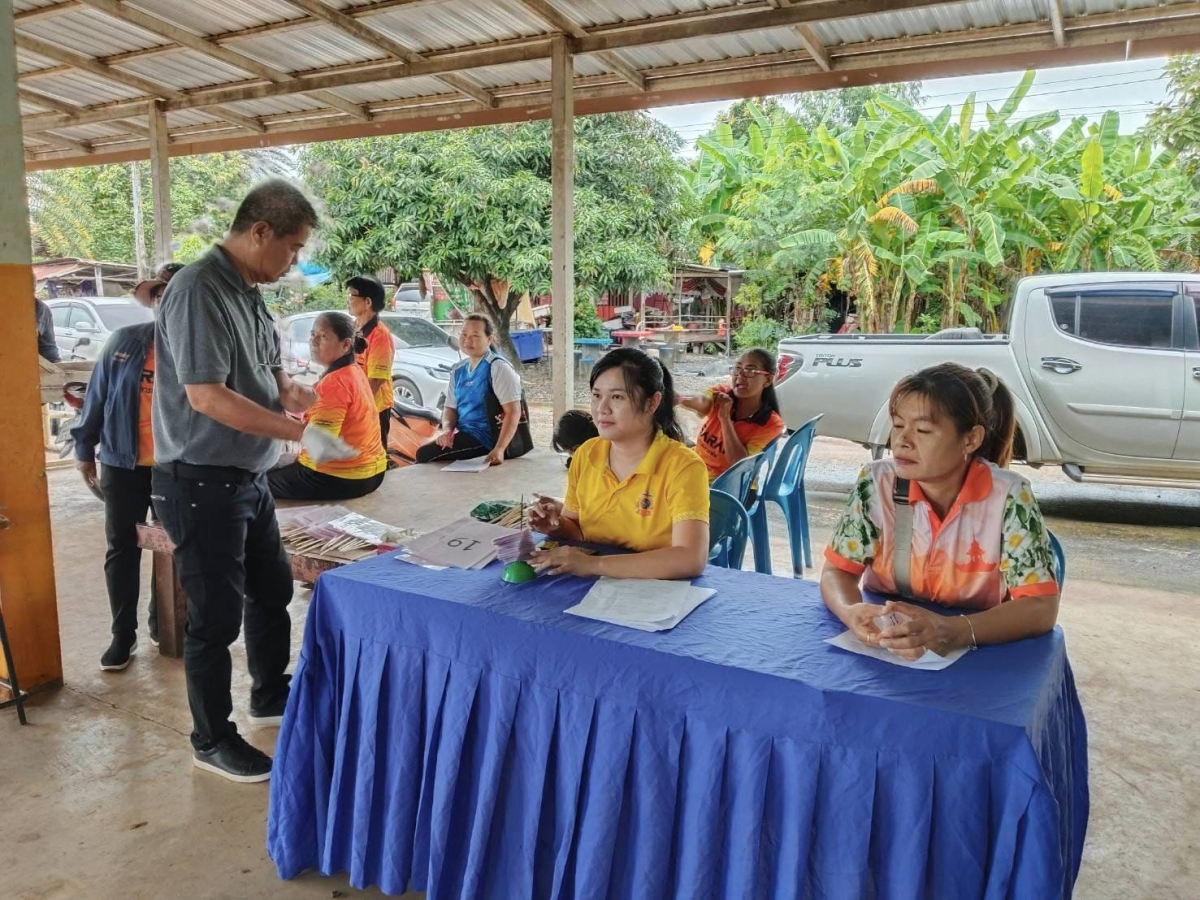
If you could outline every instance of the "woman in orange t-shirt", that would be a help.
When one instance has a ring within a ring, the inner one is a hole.
[[[305,422],[328,431],[359,451],[353,458],[317,464],[303,451],[295,463],[268,472],[269,486],[274,498],[297,500],[340,500],[357,498],[373,492],[382,484],[387,465],[387,459],[380,438],[379,420],[367,375],[355,361],[355,354],[362,351],[363,339],[356,334],[354,323],[344,312],[326,312],[317,317],[310,339],[310,354],[313,361],[327,368],[314,388],[318,399],[305,415]]]
[[[701,395],[680,397],[678,403],[705,418],[696,439],[695,451],[705,463],[711,482],[739,461],[762,451],[785,431],[774,388],[776,365],[773,354],[762,348],[752,348],[741,356],[732,369],[730,385],[718,385]]]

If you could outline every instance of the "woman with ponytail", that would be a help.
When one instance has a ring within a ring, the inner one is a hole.
[[[820,585],[826,605],[865,643],[876,644],[907,658],[919,658],[927,649],[943,655],[956,649],[1018,640],[1048,632],[1056,622],[1059,599],[1049,535],[1028,481],[1007,469],[1012,456],[1015,427],[1014,402],[1007,388],[990,372],[946,362],[902,379],[894,388],[890,398],[892,458],[874,462],[862,471],[828,548]],[[939,615],[916,605],[893,601],[883,607],[863,602],[861,589],[893,595],[903,593],[961,611],[959,615]],[[912,528],[897,527],[897,511],[906,493]],[[882,628],[875,618],[895,611],[910,620]],[[896,567],[896,544],[911,546],[907,566]]]
[[[776,364],[773,354],[762,348],[753,348],[744,352],[732,368],[730,385],[716,385],[701,395],[678,398],[678,404],[705,418],[696,439],[695,449],[708,469],[710,481],[714,480],[742,459],[760,453],[783,433],[784,425],[774,387]]]
[[[305,500],[342,500],[365,496],[381,486],[387,466],[387,458],[381,440],[379,420],[374,396],[365,370],[356,363],[356,355],[366,350],[366,341],[356,331],[354,320],[342,312],[325,312],[316,319],[310,339],[311,359],[326,369],[314,388],[318,400],[305,414],[305,422],[329,432],[359,452],[352,458],[316,464],[304,451],[295,462],[268,472],[269,489],[276,499]]]
[[[620,546],[635,552],[621,555],[590,556],[570,546],[537,553],[531,561],[538,570],[581,575],[670,579],[695,577],[705,569],[708,552],[709,484],[705,464],[683,444],[682,432],[675,416],[675,396],[671,375],[658,361],[637,349],[619,348],[602,358],[591,374],[591,414],[600,436],[581,445],[571,461],[565,503],[539,506],[531,516],[531,527],[557,538]]]

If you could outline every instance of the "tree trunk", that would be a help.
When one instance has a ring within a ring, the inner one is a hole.
[[[136,161],[130,163],[131,173],[136,265],[139,281],[148,278],[150,273],[147,255],[147,249],[143,221],[142,198],[142,189],[140,163]]]
[[[500,283],[490,275],[478,284],[467,284],[475,297],[477,308],[489,316],[495,327],[493,342],[496,349],[504,355],[520,373],[523,366],[511,337],[510,324],[520,300],[521,294],[508,291],[502,301],[493,291],[493,284]]]
[[[903,333],[907,334],[912,332],[912,324],[915,318],[916,309],[917,289],[915,285],[910,290],[907,297],[903,302],[902,315],[902,321]]]

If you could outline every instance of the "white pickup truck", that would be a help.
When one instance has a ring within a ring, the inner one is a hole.
[[[904,375],[947,360],[995,372],[1014,395],[1018,425],[1016,456],[1033,466],[1057,465],[1073,480],[1200,488],[1200,276],[1176,274],[1084,273],[1024,278],[1018,283],[1009,312],[1009,334],[983,334],[973,329],[957,329],[932,335],[816,335],[785,339],[779,347],[780,378],[777,391],[785,422],[792,429],[823,412],[819,433],[862,443],[880,457],[887,445],[890,423],[886,402],[893,385]]]

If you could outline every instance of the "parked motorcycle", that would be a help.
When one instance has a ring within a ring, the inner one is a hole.
[[[397,399],[393,405],[389,430],[387,453],[390,462],[397,467],[409,466],[415,463],[418,448],[433,438],[440,425],[441,415],[438,410],[416,405]]]
[[[73,455],[74,441],[71,431],[81,423],[87,383],[74,381],[65,383],[62,390],[63,402],[63,408],[73,409],[74,415],[69,419],[56,419],[53,431],[54,443],[59,459],[65,459]]]
[[[54,434],[54,443],[59,459],[67,459],[74,455],[74,439],[71,431],[81,423],[86,394],[87,384],[83,382],[67,382],[62,389],[64,407],[75,411],[71,419],[57,419]],[[99,487],[89,482],[89,490],[100,500],[104,499]]]

